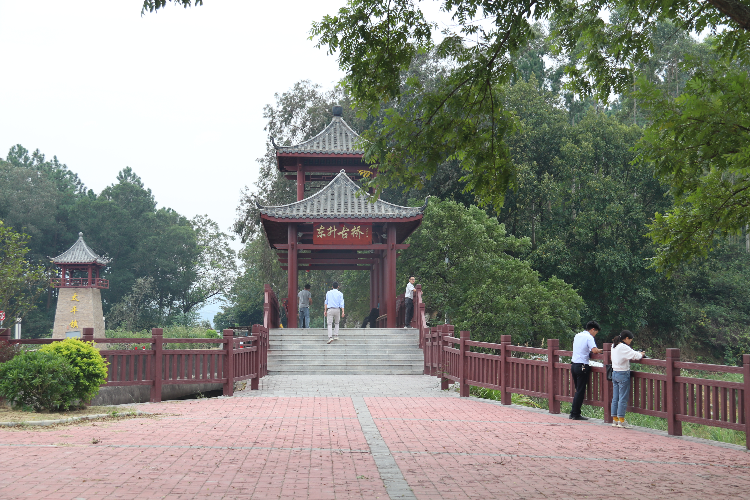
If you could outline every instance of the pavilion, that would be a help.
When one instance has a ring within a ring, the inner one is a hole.
[[[298,272],[310,270],[370,270],[370,308],[379,307],[381,314],[385,313],[385,327],[392,328],[396,326],[396,267],[397,251],[409,247],[402,242],[420,225],[426,204],[421,207],[404,207],[376,199],[352,180],[375,174],[375,170],[363,161],[364,150],[358,148],[359,136],[343,119],[341,106],[333,106],[333,120],[321,133],[308,140],[294,146],[275,146],[278,169],[288,178],[297,180],[297,201],[288,205],[259,207],[262,223],[271,247],[276,249],[283,269],[288,270],[288,327],[297,328],[297,310]],[[305,199],[306,184],[330,181],[321,189]]]

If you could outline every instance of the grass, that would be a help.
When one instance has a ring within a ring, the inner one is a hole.
[[[743,446],[747,445],[745,432],[691,423],[683,422],[683,435]],[[627,421],[633,425],[659,430],[667,431],[667,421],[663,418],[629,412],[626,416]],[[530,397],[518,394],[511,394],[511,402],[518,405],[548,410],[548,400],[543,398]],[[471,395],[480,398],[500,401],[501,397],[500,391],[471,386],[470,391]],[[583,416],[600,419],[604,418],[603,408],[584,405],[581,412]],[[569,413],[572,405],[563,401],[561,405],[561,414]],[[734,377],[740,374],[724,374],[720,373],[716,374]],[[705,375],[707,372],[698,372]],[[655,368],[650,366],[646,368]]]
[[[206,330],[205,328],[176,326],[171,326],[163,329],[163,338],[212,338],[217,339],[221,337],[213,330]],[[152,338],[152,333],[147,330],[133,332],[131,331],[118,329],[114,330],[105,330],[105,338]],[[179,343],[169,343],[164,345],[164,349],[219,349],[223,347],[223,344],[211,343]],[[123,344],[113,343],[108,345],[110,350],[119,350],[150,349],[151,343]]]
[[[49,412],[40,412],[26,411],[22,409],[5,407],[0,407],[0,422],[24,422],[48,420],[57,420],[80,416],[103,414],[110,416],[121,416],[135,413],[134,409],[129,407],[125,407],[114,409],[110,406],[91,406],[80,409],[67,411]]]

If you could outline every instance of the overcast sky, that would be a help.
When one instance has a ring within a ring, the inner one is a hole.
[[[346,0],[289,1],[206,0],[203,6],[185,9],[170,4],[163,10],[141,16],[141,0],[96,1],[24,0],[0,0],[0,157],[5,158],[10,147],[18,143],[30,150],[38,149],[50,158],[55,155],[81,178],[87,187],[98,193],[116,180],[117,172],[129,165],[152,191],[159,205],[169,207],[188,217],[205,213],[228,231],[233,222],[242,187],[254,183],[258,171],[255,159],[264,154],[266,136],[262,114],[263,105],[274,102],[274,94],[288,90],[297,80],[308,79],[330,89],[342,77],[335,60],[308,40],[311,22],[336,12]]]

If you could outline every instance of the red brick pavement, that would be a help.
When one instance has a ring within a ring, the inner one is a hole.
[[[298,498],[313,499],[388,498],[350,398],[239,397],[143,405],[141,410],[161,413],[160,418],[141,418],[38,430],[0,429],[0,499],[199,499]],[[750,498],[750,453],[588,423],[470,400],[451,398],[365,397],[374,421],[417,499],[449,498]]]

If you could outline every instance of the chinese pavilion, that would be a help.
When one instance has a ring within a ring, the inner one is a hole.
[[[100,277],[100,272],[110,261],[97,255],[83,240],[83,233],[79,233],[79,237],[75,244],[57,257],[51,258],[53,263],[61,269],[60,277],[51,279],[51,286],[59,289],[57,306],[52,338],[81,337],[82,328],[94,328],[94,337],[105,337],[105,329],[100,289],[109,289],[109,281]]]
[[[419,208],[398,206],[373,197],[363,191],[354,181],[364,175],[375,175],[374,169],[362,160],[364,152],[356,146],[360,136],[343,120],[341,106],[333,106],[333,120],[319,135],[294,146],[275,146],[278,169],[297,181],[297,201],[288,205],[259,207],[262,223],[271,247],[276,249],[283,269],[288,270],[288,327],[297,328],[297,311],[298,272],[309,270],[370,270],[370,308],[379,307],[381,314],[385,313],[385,327],[396,327],[396,299],[397,295],[396,270],[397,251],[409,247],[402,242],[420,225],[426,204]],[[306,185],[330,181],[322,189],[308,197],[304,197]]]

